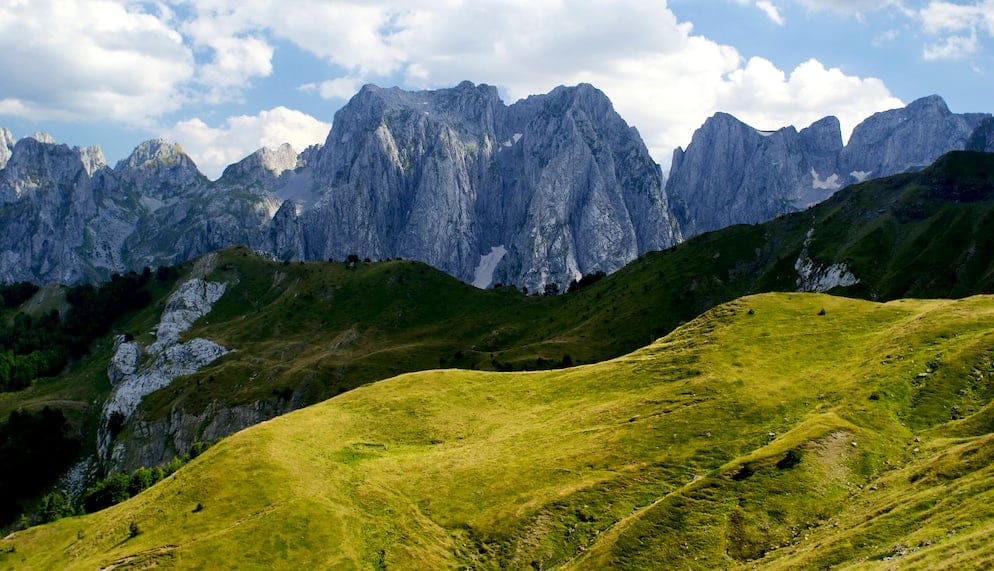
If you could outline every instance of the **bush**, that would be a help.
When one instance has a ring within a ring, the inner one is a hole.
[[[792,468],[800,464],[803,454],[798,448],[794,448],[789,450],[781,460],[777,462],[776,467],[782,470]]]
[[[126,500],[131,497],[129,490],[131,479],[129,475],[124,473],[116,473],[94,485],[83,496],[83,508],[89,513],[101,510]]]
[[[39,515],[43,523],[48,523],[56,521],[65,517],[69,517],[75,515],[75,510],[72,504],[71,499],[68,495],[57,492],[52,492],[43,497]]]

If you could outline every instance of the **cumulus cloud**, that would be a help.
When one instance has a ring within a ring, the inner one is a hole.
[[[381,51],[380,55],[336,53],[334,63],[352,71],[345,77],[301,87],[329,98],[345,98],[361,83],[378,80],[367,60],[387,62],[389,71],[402,77],[407,87],[426,88],[449,86],[465,79],[499,85],[510,100],[547,91],[560,84],[591,83],[605,91],[621,114],[638,128],[657,160],[668,164],[672,148],[688,143],[693,132],[708,116],[719,110],[737,113],[764,126],[778,127],[788,124],[803,126],[827,114],[838,114],[847,130],[871,113],[900,105],[880,80],[855,77],[813,61],[786,72],[764,59],[745,60],[736,49],[694,34],[691,24],[680,22],[664,3],[652,0],[619,0],[615,2],[532,3],[513,0],[481,0],[471,3],[404,2],[403,7],[387,2],[368,2],[367,7],[378,6],[376,21],[391,23],[377,32],[379,40],[367,42]],[[760,2],[764,5],[775,10],[773,2]]]
[[[828,69],[816,60],[809,60],[801,64],[788,75],[763,58],[753,57],[744,67],[729,74],[728,81],[721,86],[718,106],[757,128],[773,129],[792,124],[800,129],[823,117],[828,109],[839,118],[844,139],[847,140],[858,123],[872,113],[884,109],[902,107],[903,103],[892,95],[880,80],[872,78],[863,79],[845,74],[838,68]]]
[[[990,36],[994,36],[994,0],[982,0],[969,4],[956,4],[951,2],[934,0],[919,11],[918,16],[925,32],[934,36],[942,36],[938,41],[926,44],[923,49],[923,57],[927,60],[962,59],[976,54],[979,50],[978,33],[985,33]]]
[[[288,141],[298,152],[310,145],[324,141],[331,126],[305,113],[283,107],[277,107],[251,116],[245,115],[228,118],[221,126],[213,127],[196,118],[179,122],[165,132],[164,136],[170,140],[179,142],[205,175],[213,179],[218,178],[226,166],[240,160],[261,147],[275,148]]]
[[[589,81],[606,92],[624,118],[638,127],[657,160],[667,164],[672,148],[688,143],[695,128],[717,110],[736,112],[766,126],[801,125],[825,114],[838,113],[845,124],[897,103],[880,80],[850,76],[814,61],[783,71],[770,61],[744,58],[736,49],[694,33],[691,23],[683,22],[660,0],[530,2],[523,0],[295,0],[291,8],[278,0],[169,0],[164,3],[121,3],[108,0],[42,0],[9,4],[0,11],[0,76],[6,79],[0,98],[0,112],[40,118],[107,118],[147,125],[190,102],[200,105],[240,99],[258,78],[273,74],[274,51],[286,41],[343,71],[296,86],[330,100],[348,99],[363,82],[400,83],[409,88],[433,88],[453,85],[464,79],[498,85],[510,101],[562,85]],[[254,116],[233,118],[214,128],[194,118],[171,127],[206,170],[213,172],[262,144],[275,145],[284,141],[261,142],[262,126],[287,122],[289,111],[278,108]],[[758,7],[776,24],[785,22],[779,8],[796,1],[814,8],[871,9],[871,3],[852,0],[735,0]],[[322,139],[328,128],[311,117],[299,124],[310,142]]]
[[[30,2],[5,2],[0,7],[0,73],[4,86],[0,93],[0,111],[32,119],[112,119],[141,124],[160,114],[180,108],[184,100],[181,86],[194,75],[194,57],[179,35],[162,17],[141,11],[118,2],[97,0],[34,0]]]

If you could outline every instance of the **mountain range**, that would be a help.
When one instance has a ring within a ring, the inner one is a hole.
[[[879,113],[860,124],[844,147],[837,119],[828,117],[798,132],[792,126],[772,132],[756,130],[725,114],[716,114],[701,127],[686,150],[678,149],[667,181],[636,131],[625,123],[602,92],[588,85],[564,87],[505,106],[492,86],[463,83],[451,89],[415,92],[366,86],[337,114],[326,142],[298,152],[288,146],[260,150],[226,169],[218,181],[207,180],[178,145],[148,140],[111,168],[97,147],[68,148],[41,134],[16,141],[6,129],[0,137],[0,280],[72,283],[100,281],[117,272],[177,263],[226,246],[241,244],[279,259],[405,258],[423,261],[479,288],[501,283],[541,292],[548,286],[560,291],[586,274],[614,271],[645,252],[667,248],[690,236],[736,223],[757,222],[819,202],[847,183],[923,167],[946,151],[986,144],[984,114],[954,115],[936,95],[901,109]]]

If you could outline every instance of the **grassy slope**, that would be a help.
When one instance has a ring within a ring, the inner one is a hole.
[[[409,374],[367,386],[237,434],[214,447],[172,477],[139,496],[103,512],[21,532],[0,543],[0,568],[95,568],[115,564],[170,564],[182,567],[372,567],[437,568],[464,565],[499,567],[641,568],[664,561],[677,567],[709,568],[745,565],[749,559],[784,568],[846,564],[889,567],[886,557],[903,554],[902,563],[926,567],[940,561],[979,565],[993,554],[984,538],[994,529],[994,503],[985,501],[994,482],[990,464],[994,365],[992,358],[994,299],[981,296],[960,301],[898,301],[884,305],[819,295],[767,294],[721,306],[641,351],[604,363],[541,373],[493,373],[446,370]],[[776,467],[792,448],[801,452],[798,466]],[[128,539],[131,521],[142,533]]]
[[[823,264],[845,262],[863,282],[838,293],[883,301],[905,296],[942,297],[994,292],[994,155],[954,152],[926,171],[868,182],[845,190],[811,210],[760,225],[738,226],[700,236],[669,250],[647,254],[611,276],[579,292],[555,298],[526,297],[509,290],[479,291],[422,264],[402,261],[365,264],[349,271],[340,263],[281,264],[265,261],[240,248],[222,251],[220,267],[209,277],[229,282],[229,289],[210,316],[196,325],[189,336],[205,336],[237,350],[213,365],[153,395],[143,404],[142,419],[155,420],[178,408],[197,415],[213,402],[224,407],[266,400],[282,409],[314,403],[366,383],[405,372],[443,367],[490,369],[552,368],[568,353],[574,363],[595,363],[633,351],[716,305],[750,293],[791,290],[797,286],[794,265],[809,229],[815,229],[810,255]],[[66,404],[74,409],[96,409],[109,388],[102,371],[111,350],[107,341],[98,346],[95,361],[87,361],[59,379],[42,381],[27,392],[0,395],[0,414],[21,405]],[[144,332],[155,322],[163,297],[152,310],[118,326],[119,331]]]

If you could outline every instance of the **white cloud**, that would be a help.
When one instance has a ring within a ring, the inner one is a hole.
[[[926,32],[933,34],[945,32],[962,32],[981,28],[986,29],[989,34],[994,34],[994,0],[983,0],[970,4],[957,4],[949,2],[933,0],[918,13]]]
[[[257,38],[217,37],[209,40],[208,44],[213,51],[214,57],[210,62],[200,67],[197,78],[208,90],[206,99],[212,103],[237,98],[249,84],[250,80],[256,77],[266,77],[272,73],[272,60],[274,49],[270,44]]]
[[[975,31],[968,36],[951,36],[947,37],[942,41],[937,43],[924,45],[923,54],[924,59],[931,61],[936,60],[940,60],[963,59],[978,52],[978,43]]]
[[[926,44],[923,50],[923,57],[927,60],[962,59],[976,54],[979,50],[978,33],[983,32],[990,36],[994,36],[994,0],[980,0],[970,4],[956,4],[951,2],[932,0],[927,6],[919,11],[918,15],[924,31],[929,34],[943,37],[937,42]]]
[[[820,62],[812,59],[801,64],[787,76],[766,59],[752,57],[746,66],[729,74],[727,82],[721,86],[717,106],[759,129],[773,129],[792,124],[800,129],[825,116],[828,110],[839,118],[844,141],[848,139],[857,124],[875,111],[904,106],[900,100],[892,96],[880,80],[873,78],[864,79],[846,75],[837,68],[826,69]]]
[[[809,9],[817,11],[828,11],[852,14],[859,14],[891,7],[903,8],[901,0],[795,0],[793,1]]]
[[[605,91],[625,119],[638,127],[657,160],[668,164],[671,148],[688,143],[695,128],[717,110],[746,114],[765,125],[803,124],[818,116],[837,112],[847,125],[853,117],[893,106],[896,101],[879,80],[849,76],[814,61],[786,71],[765,60],[748,61],[734,48],[694,34],[692,24],[680,22],[661,0],[586,0],[535,2],[524,0],[295,0],[291,7],[278,0],[174,0],[164,3],[120,3],[109,0],[41,0],[8,4],[0,9],[0,73],[4,80],[0,112],[39,118],[112,119],[146,126],[187,103],[208,104],[243,98],[254,79],[273,74],[275,47],[286,41],[344,71],[339,76],[298,86],[328,99],[346,99],[364,82],[395,83],[398,79],[408,88],[448,87],[466,79],[498,85],[511,101],[530,94],[546,92],[560,84],[591,83]],[[251,117],[251,128],[233,119],[214,129],[193,118],[171,129],[190,138],[184,142],[207,171],[214,171],[259,146],[259,125],[281,123],[262,114]],[[784,23],[780,8],[792,1],[810,6],[869,11],[872,3],[849,0],[735,0],[758,7],[774,22]]]
[[[33,119],[109,119],[138,124],[148,123],[151,118],[180,107],[184,100],[180,87],[194,75],[194,61],[190,50],[184,46],[180,35],[159,16],[143,12],[129,5],[107,0],[33,0],[6,2],[0,5],[0,75],[4,80],[0,96],[0,112]]]
[[[342,77],[324,81],[319,84],[313,83],[304,84],[299,87],[302,91],[309,92],[317,92],[323,99],[339,99],[346,100],[354,96],[361,86],[361,79],[354,77]]]
[[[756,0],[756,7],[758,8],[766,14],[768,18],[778,25],[783,26],[785,22],[777,7],[769,0]]]
[[[588,82],[604,90],[627,121],[637,126],[657,160],[667,165],[673,148],[688,143],[694,130],[716,111],[730,111],[763,126],[805,125],[827,114],[838,114],[846,130],[871,113],[900,105],[880,80],[850,76],[812,60],[787,73],[765,60],[753,59],[747,63],[735,48],[693,34],[691,24],[681,23],[663,3],[655,0],[618,0],[614,2],[527,2],[520,0],[480,0],[470,3],[406,2],[402,8],[388,2],[377,2],[379,20],[392,22],[370,45],[378,46],[393,73],[401,75],[409,88],[433,88],[453,85],[465,79],[499,85],[512,101],[530,94],[546,92],[558,85]],[[366,61],[370,54],[358,53],[351,60],[339,52],[333,62],[352,71],[348,76],[302,87],[331,98],[345,98],[361,83],[378,80],[376,74],[356,70],[373,69]]]
[[[181,121],[165,132],[164,136],[170,140],[179,142],[205,175],[213,179],[219,177],[225,167],[240,160],[261,147],[275,148],[288,141],[298,152],[310,145],[324,141],[330,129],[331,125],[302,112],[282,107],[277,107],[252,116],[243,115],[228,118],[223,125],[214,128],[197,118]]]

